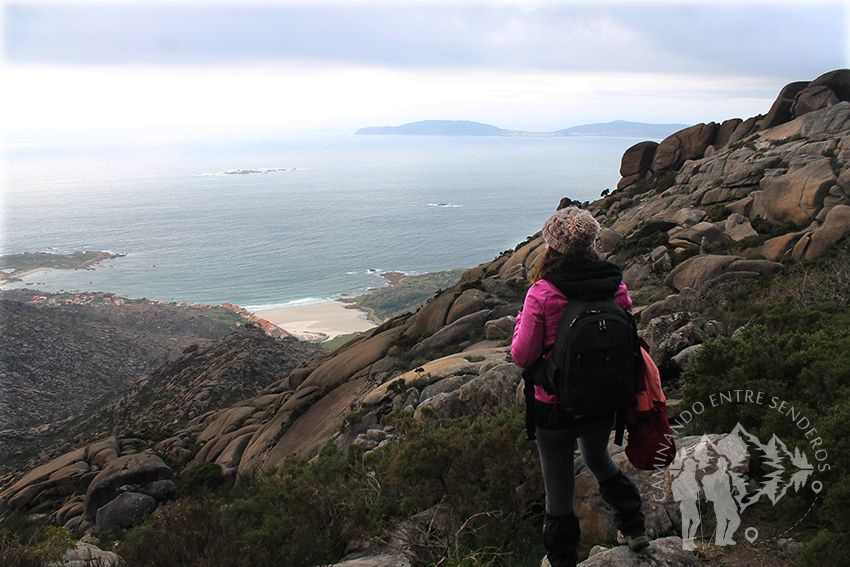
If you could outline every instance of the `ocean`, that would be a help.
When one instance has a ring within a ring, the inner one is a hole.
[[[89,270],[52,270],[9,285],[53,292],[111,292],[125,297],[216,304],[227,302],[253,309],[269,309],[355,295],[386,284],[379,273],[393,271],[415,274],[483,264],[538,231],[563,196],[583,201],[596,199],[604,189],[616,187],[621,154],[640,139],[591,137],[548,138],[509,137],[354,136],[349,132],[289,132],[206,128],[42,133],[8,132],[6,137],[0,247],[2,254],[43,251],[61,253],[99,249],[124,255]]]

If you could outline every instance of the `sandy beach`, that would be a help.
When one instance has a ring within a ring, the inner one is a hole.
[[[11,274],[0,273],[0,286],[8,283],[19,282],[22,278],[40,273],[45,273],[51,271],[52,268],[36,268],[22,272]]]
[[[253,311],[257,316],[267,320],[302,340],[320,341],[333,339],[337,336],[365,331],[378,325],[369,320],[367,313],[357,309],[348,308],[345,303],[337,301],[325,301],[323,302],[286,308]]]

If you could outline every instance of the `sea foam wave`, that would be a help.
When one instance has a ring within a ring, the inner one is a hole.
[[[266,168],[244,169],[233,169],[212,173],[197,173],[196,176],[213,176],[236,175],[262,174],[286,171],[286,168],[281,168],[277,167],[275,168]]]
[[[327,297],[323,298],[311,297],[279,303],[255,305],[250,305],[244,306],[245,309],[252,312],[303,307],[323,303],[328,303],[336,300],[335,298]]]

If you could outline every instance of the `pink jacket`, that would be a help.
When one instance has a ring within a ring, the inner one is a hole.
[[[518,312],[511,348],[512,359],[520,367],[525,368],[531,366],[541,355],[543,351],[554,344],[561,316],[568,302],[567,298],[552,283],[542,279],[534,283],[527,293],[522,311]],[[632,302],[625,284],[621,282],[614,298],[619,305],[628,311],[632,312]],[[538,385],[535,389],[535,398],[546,403],[556,403],[557,399],[547,393],[543,387]]]

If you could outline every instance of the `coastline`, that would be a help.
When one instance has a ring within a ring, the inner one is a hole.
[[[40,273],[45,273],[51,271],[56,268],[41,267],[39,268],[34,268],[23,272],[10,274],[0,273],[0,286],[11,283],[21,282],[23,278]]]
[[[299,339],[308,341],[319,342],[330,340],[338,336],[362,332],[378,326],[375,322],[371,320],[368,313],[341,301],[329,299],[314,303],[269,309],[253,310],[252,313],[270,322]]]
[[[376,327],[380,324],[369,310],[357,306],[351,298],[326,299],[304,304],[297,302],[291,305],[265,308],[258,306],[249,311],[227,303],[222,303],[222,307],[235,310],[242,313],[243,317],[258,321],[271,329],[277,337],[282,331],[299,339],[312,342],[326,342],[342,335],[351,335],[363,332]],[[0,286],[21,281],[25,277],[60,269],[96,269],[96,265],[104,260],[123,255],[99,251],[94,258],[68,266],[51,266],[43,265],[9,273],[0,273]],[[388,282],[385,286],[371,288],[368,293],[396,285],[408,275],[401,272],[386,272],[378,274]],[[49,254],[41,253],[44,257]]]
[[[328,299],[304,305],[297,305],[267,309],[256,309],[251,313],[266,320],[299,339],[307,341],[322,342],[331,340],[339,336],[363,332],[376,327],[380,324],[375,318],[370,310],[355,306],[351,297],[334,300]],[[393,271],[378,274],[389,282],[387,288],[397,285],[408,274]],[[370,289],[371,293],[386,287]]]
[[[75,270],[84,269],[88,270],[93,269],[99,263],[109,259],[122,257],[126,254],[118,254],[102,251],[95,252],[75,252],[71,254],[57,254],[41,252],[4,255],[1,258],[4,266],[13,259],[31,257],[27,263],[36,265],[27,268],[20,272],[12,262],[11,272],[0,272],[0,285],[21,281],[24,277],[59,269]],[[74,263],[62,262],[74,259],[76,255],[82,256],[86,254],[94,254],[95,256],[80,263]],[[57,265],[40,265],[38,258],[52,258]]]

